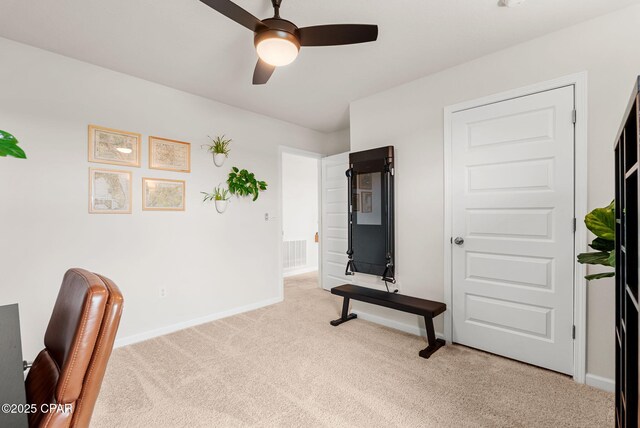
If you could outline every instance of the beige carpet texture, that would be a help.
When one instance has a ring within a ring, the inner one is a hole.
[[[588,427],[609,427],[614,423],[614,395],[575,382],[569,377],[457,345],[443,347],[429,359],[418,358],[418,351],[426,346],[426,339],[357,319],[333,328],[328,321],[339,317],[342,300],[319,288],[314,274],[287,279],[285,286],[285,301],[281,303],[114,350],[92,420],[94,427]]]

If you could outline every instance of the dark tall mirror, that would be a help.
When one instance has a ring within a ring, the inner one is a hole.
[[[348,251],[349,259],[346,271],[347,276],[356,272],[379,276],[386,281],[395,282],[394,273],[394,222],[393,177],[394,173],[393,164],[393,146],[379,148],[350,154],[350,167],[347,173],[349,184],[349,247]]]

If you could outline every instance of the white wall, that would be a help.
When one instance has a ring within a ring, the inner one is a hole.
[[[30,159],[0,158],[0,304],[20,303],[24,357],[31,360],[42,347],[42,339],[65,269],[72,267],[83,267],[110,277],[120,286],[125,298],[124,313],[118,337],[120,341],[169,330],[173,325],[205,317],[214,317],[277,301],[280,297],[277,245],[281,237],[277,221],[264,222],[265,212],[277,218],[278,204],[278,145],[284,145],[317,152],[324,151],[327,135],[71,59],[0,38],[0,128],[16,134]],[[88,167],[110,166],[87,163],[87,125],[96,124],[143,134],[142,168],[116,167],[133,171],[133,213],[129,215],[88,215]],[[200,191],[209,191],[225,180],[229,168],[234,165],[248,168],[270,185],[255,203],[248,200],[233,200],[224,215],[217,214],[213,205],[203,204]],[[187,180],[186,212],[141,212],[141,183],[142,177],[163,177]],[[148,170],[147,137],[151,135],[192,142],[192,174]],[[224,133],[233,139],[230,157],[223,168],[215,168],[211,156],[199,147],[208,141],[206,136]],[[159,288],[166,287],[167,297],[159,298]]]
[[[331,155],[336,154],[344,153],[349,151],[350,147],[350,130],[351,129],[347,128],[342,130],[337,131],[327,134],[327,140],[325,144],[325,149],[324,153]]]
[[[318,269],[319,244],[315,242],[315,235],[319,230],[318,182],[319,174],[319,160],[312,158],[289,153],[282,153],[282,197],[283,209],[282,213],[283,229],[283,241],[290,241],[305,240],[307,244],[307,266],[300,266],[293,270],[285,271],[285,275],[293,273],[310,272]]]
[[[640,56],[634,54],[633,42],[640,39],[640,6],[634,6],[432,75],[352,103],[350,108],[351,124],[351,149],[355,151],[393,144],[396,149],[397,276],[402,293],[443,301],[443,239],[443,200],[443,107],[582,71],[588,71],[588,92],[589,124],[588,129],[589,209],[608,204],[613,197],[613,142],[636,77],[640,72]],[[612,379],[614,375],[614,295],[612,280],[589,283],[588,302],[588,373]],[[354,302],[356,309],[414,328],[421,322],[415,317]],[[435,328],[442,332],[442,323],[439,319]]]

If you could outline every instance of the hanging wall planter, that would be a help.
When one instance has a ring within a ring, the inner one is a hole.
[[[205,195],[203,202],[211,201],[213,200],[215,204],[216,210],[219,213],[224,213],[226,210],[229,202],[230,196],[229,191],[219,186],[220,187],[215,187],[213,193],[200,192]]]
[[[215,200],[215,206],[218,213],[223,213],[226,211],[229,201],[230,200]]]
[[[219,167],[223,165],[230,152],[230,147],[231,139],[225,139],[224,135],[218,136],[215,139],[210,137],[211,144],[205,145],[207,149],[213,156],[214,164]]]
[[[214,160],[214,164],[219,167],[223,166],[224,163],[227,157],[228,156],[223,153],[214,153],[213,156]]]

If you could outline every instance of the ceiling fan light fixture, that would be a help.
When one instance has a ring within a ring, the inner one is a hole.
[[[268,30],[256,34],[254,42],[257,53],[261,60],[273,66],[284,66],[293,62],[297,57],[300,47],[298,39],[288,32],[277,30]]]

